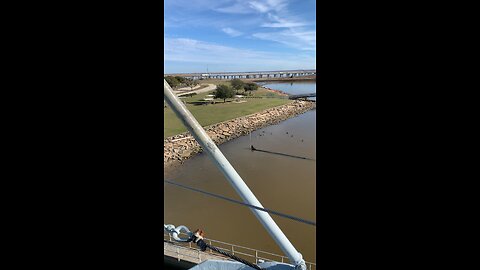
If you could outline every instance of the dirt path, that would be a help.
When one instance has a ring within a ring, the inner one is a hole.
[[[191,91],[199,88],[203,86],[199,84],[199,85],[194,86],[196,87],[185,87],[177,89],[176,91]]]
[[[186,94],[195,93],[197,94],[211,91],[216,89],[216,85],[212,84],[208,84],[208,86],[204,88],[198,90],[188,91],[184,91],[178,92],[180,91],[174,91],[174,93],[178,95],[178,94],[182,94],[182,95]]]

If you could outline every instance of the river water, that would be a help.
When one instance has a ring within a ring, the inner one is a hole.
[[[249,135],[243,136],[223,144],[219,148],[262,204],[266,208],[299,217],[308,220],[316,221],[316,111],[312,110],[283,122],[254,131]],[[208,238],[283,255],[280,249],[252,213],[249,208],[164,183],[164,222],[168,224],[185,225],[192,230],[199,228],[204,230]],[[205,154],[201,153],[179,166],[165,171],[164,178],[170,180],[237,200],[241,200],[233,188]],[[316,236],[316,227],[274,215],[272,217],[306,261],[315,262]],[[270,83],[264,86],[291,94],[311,93],[315,92],[316,82],[289,82],[287,83]],[[260,152],[250,150],[250,144],[258,149],[306,158],[305,159],[276,154]]]
[[[272,89],[281,90],[289,94],[302,94],[315,93],[316,91],[316,82],[308,81],[298,81],[296,82],[280,82],[276,83],[272,82],[260,83],[262,86],[267,87]]]

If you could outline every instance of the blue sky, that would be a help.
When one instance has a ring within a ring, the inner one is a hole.
[[[316,69],[316,4],[314,0],[164,0],[164,60],[165,73],[181,73],[204,72],[229,71],[256,71],[269,70]]]

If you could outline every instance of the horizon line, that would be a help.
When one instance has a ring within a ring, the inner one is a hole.
[[[310,71],[315,70],[316,72],[316,68],[314,69],[299,69],[281,70],[276,70],[264,71],[266,70],[258,71],[222,71],[216,72],[218,71],[213,72],[209,71],[210,72],[186,72],[168,73],[164,73],[164,75],[168,75],[185,74],[206,74],[225,73],[223,74],[232,73],[252,73],[271,72],[292,71]]]

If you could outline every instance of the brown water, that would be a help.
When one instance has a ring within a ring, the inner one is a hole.
[[[305,219],[315,221],[316,213],[316,111],[312,110],[278,124],[261,129],[251,133],[251,140],[248,134],[219,146],[220,149],[259,200],[264,207]],[[164,220],[165,224],[186,225],[191,231],[201,227],[206,233],[206,237],[213,239],[283,255],[280,249],[252,213],[249,208],[167,184],[164,184]],[[201,153],[180,166],[165,171],[164,178],[173,181],[238,200],[241,200],[233,188],[205,154]],[[273,215],[272,217],[306,261],[315,262],[316,236],[316,227]],[[251,143],[255,148],[308,158],[308,160],[249,150]]]

